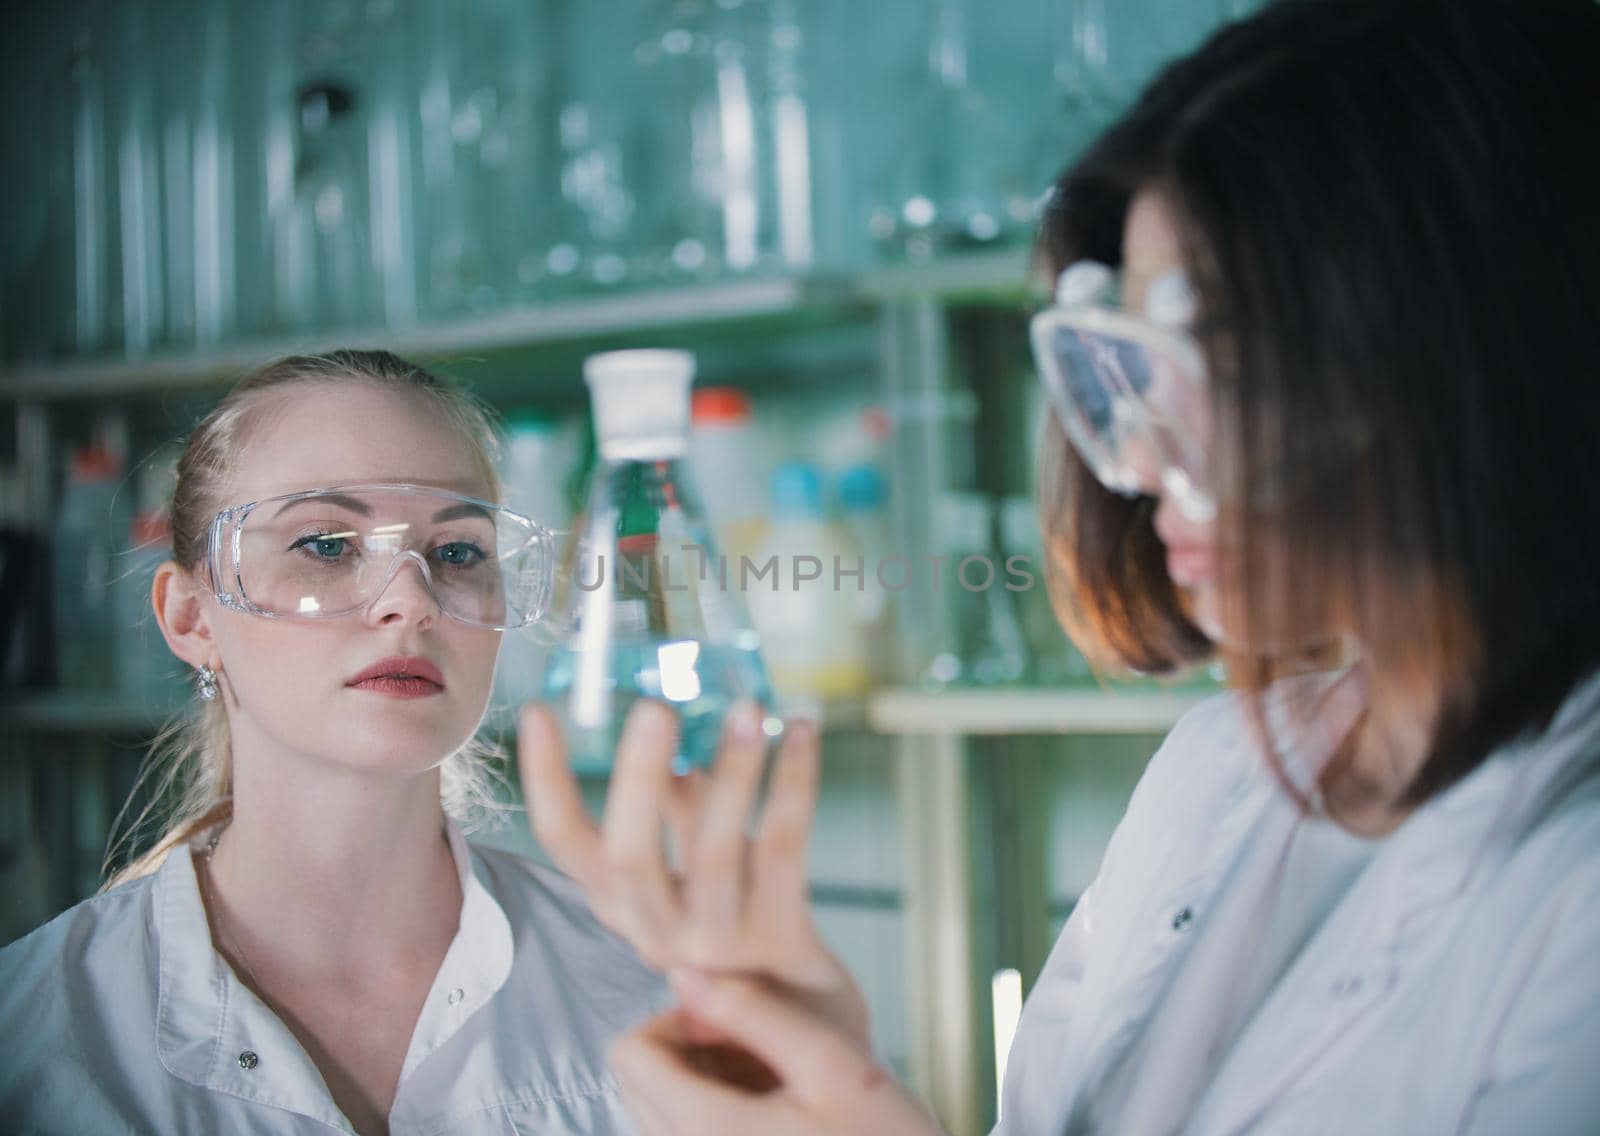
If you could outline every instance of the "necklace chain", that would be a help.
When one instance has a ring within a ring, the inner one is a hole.
[[[204,871],[202,876],[204,888],[211,909],[216,927],[226,947],[240,962],[253,990],[264,997],[265,989],[252,967],[245,951],[235,936],[231,934],[221,906],[217,899],[213,878],[214,855],[226,823],[213,833],[206,845]]]

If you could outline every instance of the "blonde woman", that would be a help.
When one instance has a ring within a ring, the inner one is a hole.
[[[621,1133],[631,1131],[603,1062],[608,1039],[661,1004],[660,985],[629,948],[602,929],[563,878],[511,855],[467,843],[454,820],[481,790],[473,739],[487,704],[502,630],[537,617],[547,576],[548,532],[498,507],[490,425],[474,403],[420,369],[384,352],[346,352],[281,360],[242,383],[192,432],[181,459],[172,510],[174,557],[154,579],[154,612],[171,650],[194,670],[200,713],[166,751],[168,789],[182,800],[166,837],[107,888],[0,954],[0,1127],[27,1132]]]

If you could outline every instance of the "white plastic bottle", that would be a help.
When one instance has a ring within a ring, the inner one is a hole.
[[[570,519],[572,508],[567,484],[579,457],[580,441],[576,422],[564,419],[540,408],[526,408],[509,414],[500,472],[505,506],[534,520],[552,530],[561,530]]]
[[[1001,525],[1002,551],[1006,559],[1006,579],[1014,597],[1030,661],[1030,681],[1046,686],[1094,682],[1092,669],[1064,631],[1053,608],[1046,579],[1047,570],[1037,503],[1029,496],[1013,496],[1002,501]]]
[[[54,529],[55,612],[57,632],[59,677],[61,684],[74,689],[104,691],[113,685],[115,644],[112,590],[115,550],[121,546],[130,525],[126,497],[119,493],[121,466],[115,455],[105,449],[93,447],[76,451],[71,458]]]
[[[507,422],[506,439],[500,469],[504,505],[554,531],[564,530],[572,519],[567,483],[578,460],[579,438],[575,423],[564,421],[539,409],[526,409],[510,415]],[[550,650],[537,628],[518,628],[503,633],[491,704],[494,715],[509,715],[540,691]]]
[[[738,566],[738,578],[763,644],[775,692],[787,711],[820,714],[826,701],[863,695],[869,684],[867,643],[858,619],[858,593],[852,573],[863,568],[861,556],[837,525],[829,524],[824,513],[820,473],[810,463],[790,462],[775,469],[771,484],[771,523],[766,537],[753,555]]]
[[[172,555],[169,505],[175,482],[178,450],[170,445],[159,450],[142,463],[139,472],[138,510],[132,519],[123,548],[117,553],[113,589],[113,610],[116,641],[116,685],[121,694],[145,708],[147,715],[160,716],[180,701],[186,690],[182,680],[183,666],[165,646],[151,607],[151,587],[156,570]]]
[[[870,677],[874,683],[888,683],[894,678],[897,667],[895,656],[894,607],[890,590],[884,586],[884,573],[890,570],[886,565],[893,552],[887,512],[887,488],[885,478],[877,466],[871,463],[861,463],[849,467],[838,476],[837,495],[841,524],[862,560],[863,574],[859,580],[846,581],[846,586],[856,586],[856,620],[866,639]]]
[[[737,565],[740,556],[754,552],[766,530],[768,470],[767,452],[755,430],[751,402],[745,391],[730,387],[708,387],[695,390],[692,394],[690,468],[724,555]]]

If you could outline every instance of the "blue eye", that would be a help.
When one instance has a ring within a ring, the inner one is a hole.
[[[311,534],[297,539],[291,547],[291,551],[301,549],[307,550],[311,556],[318,559],[333,560],[339,559],[345,552],[349,543],[346,538],[338,536]]]
[[[463,568],[472,567],[486,559],[484,552],[474,544],[464,541],[453,541],[437,547],[433,554],[444,564],[452,567]]]

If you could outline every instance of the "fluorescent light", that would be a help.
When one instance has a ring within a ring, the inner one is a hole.
[[[1000,1118],[1002,1092],[1009,1053],[1020,1015],[1023,1000],[1021,976],[1019,970],[1007,968],[995,972],[992,978],[992,994],[996,1088],[996,1121]]]

